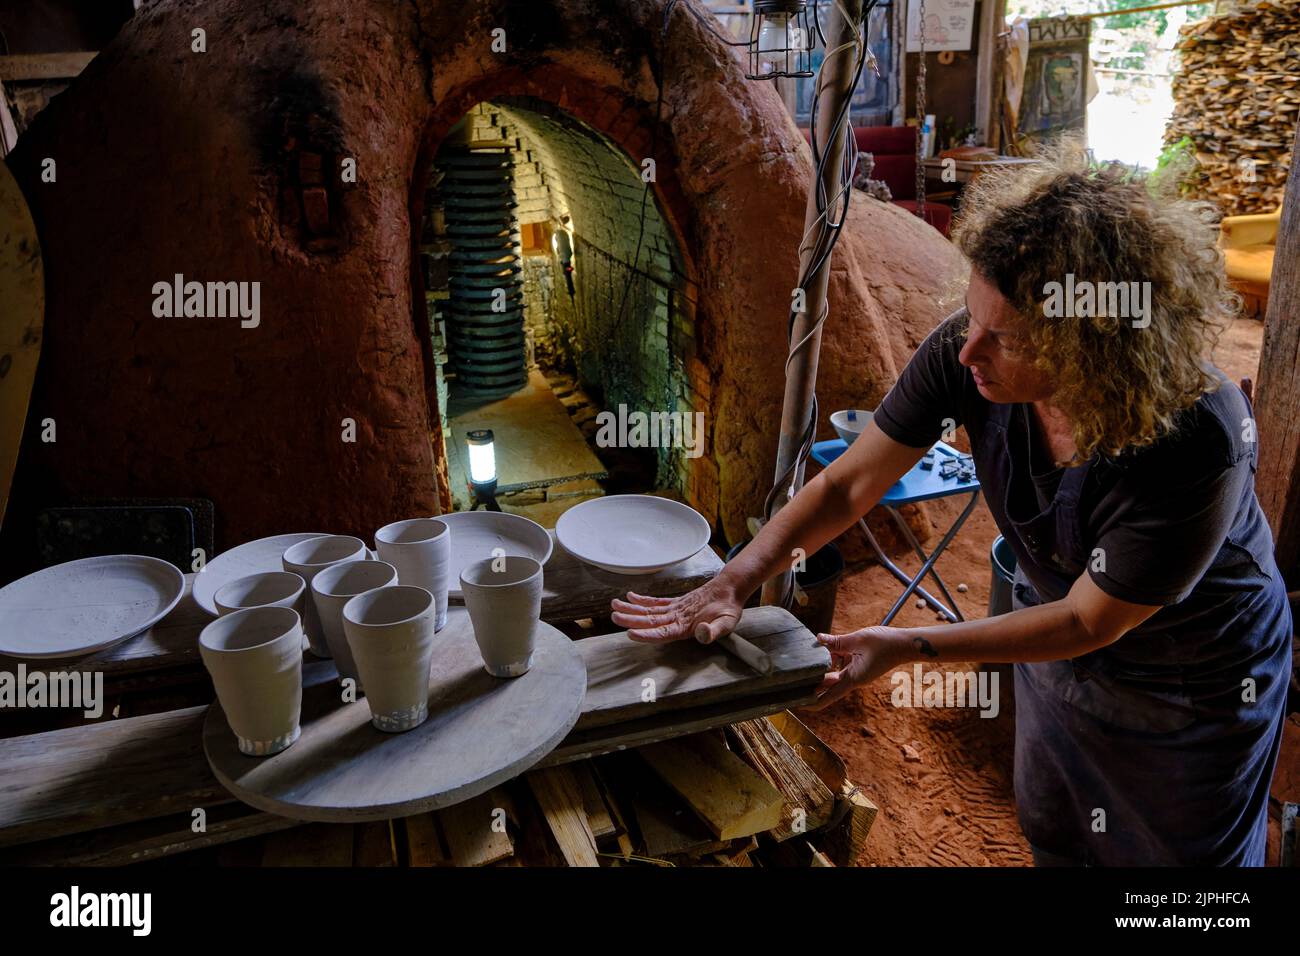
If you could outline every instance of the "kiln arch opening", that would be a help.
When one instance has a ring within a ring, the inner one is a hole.
[[[535,98],[502,96],[474,105],[443,139],[430,165],[419,246],[436,376],[437,400],[453,507],[472,507],[465,448],[466,432],[487,427],[495,433],[502,506],[551,506],[542,517],[555,518],[564,505],[597,494],[661,490],[686,495],[691,460],[705,451],[706,396],[694,389],[686,368],[695,348],[695,294],[685,249],[653,188],[647,189],[643,166],[600,132],[552,104]]]

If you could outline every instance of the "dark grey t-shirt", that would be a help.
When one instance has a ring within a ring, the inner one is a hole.
[[[1079,506],[1080,542],[1086,555],[1102,554],[1105,561],[1055,569],[1071,580],[1086,570],[1102,591],[1130,603],[1172,606],[1186,601],[1214,565],[1222,571],[1207,588],[1231,587],[1233,564],[1257,577],[1272,568],[1271,542],[1255,499],[1253,480],[1256,455],[1251,408],[1241,390],[1225,379],[1219,391],[1205,394],[1181,416],[1176,430],[1151,446],[1114,458],[1097,457],[1083,483]],[[1012,459],[1005,504],[990,508],[1021,522],[1045,511],[1061,478],[1047,460],[1030,461],[1036,439],[1028,425],[1027,407],[1015,406],[1007,417],[1006,451],[986,434],[994,405],[979,394],[969,371],[957,359],[964,340],[964,315],[948,318],[922,343],[873,418],[890,438],[912,447],[929,447],[952,421],[967,428],[979,475],[1000,464],[1003,456]],[[1147,623],[1154,629],[1209,610],[1199,602],[1176,613],[1160,612]],[[1058,600],[1064,593],[1040,593],[1043,600]],[[1034,581],[1040,592],[1053,590]]]

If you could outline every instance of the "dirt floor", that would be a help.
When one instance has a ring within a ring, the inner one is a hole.
[[[849,774],[881,808],[860,862],[864,865],[1031,865],[1030,853],[1017,824],[1012,791],[1013,711],[1007,704],[995,718],[982,718],[974,708],[894,708],[887,677],[824,710],[799,715],[848,762]],[[990,582],[989,549],[998,531],[982,502],[937,565],[967,618],[986,614]],[[885,569],[873,563],[845,576],[839,588],[834,628],[836,634],[880,622],[902,588]],[[1258,320],[1242,319],[1225,334],[1215,354],[1216,363],[1234,379],[1255,378],[1263,327]],[[1300,777],[1300,733],[1290,733],[1278,779]],[[934,623],[936,615],[909,602],[894,622],[902,627]],[[964,502],[954,498],[933,507],[933,521],[947,528]],[[1000,672],[1002,700],[1010,701],[1010,670]],[[958,583],[967,585],[966,593],[956,593]],[[917,564],[900,559],[905,570]],[[953,669],[968,670],[971,665],[950,665]]]

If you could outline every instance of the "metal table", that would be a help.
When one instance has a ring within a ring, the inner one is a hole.
[[[935,460],[933,469],[924,469],[920,461],[886,492],[878,503],[887,510],[922,563],[915,576],[910,576],[886,555],[863,518],[858,518],[858,524],[878,559],[906,588],[882,620],[881,625],[888,625],[913,593],[917,594],[934,610],[951,622],[965,620],[934,565],[973,511],[978,501],[980,489],[978,478],[963,481],[960,477],[942,478],[939,465],[946,458],[958,458],[962,453],[945,443],[937,441],[933,447]],[[900,512],[901,506],[960,494],[970,494],[970,501],[941,539],[934,551],[927,555]],[[811,458],[825,468],[849,447],[839,438],[814,443]],[[928,573],[948,603],[945,604],[920,585]]]

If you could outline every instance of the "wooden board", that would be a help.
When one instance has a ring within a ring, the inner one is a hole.
[[[0,523],[4,517],[41,349],[44,313],[44,281],[41,251],[35,225],[22,192],[6,164],[0,163],[0,247],[0,359]]]
[[[717,733],[703,733],[681,739],[643,747],[639,752],[652,769],[687,802],[715,836],[724,841],[746,837],[777,827],[782,822],[784,802],[782,795],[774,786],[728,749]]]
[[[579,718],[586,676],[573,642],[547,624],[539,624],[533,668],[523,677],[503,681],[486,674],[465,609],[451,608],[446,627],[439,633],[431,668],[429,718],[420,728],[401,734],[385,734],[371,727],[367,701],[340,704],[338,686],[327,683],[304,689],[301,738],[287,750],[265,759],[241,755],[218,702],[211,706],[204,730],[204,747],[216,777],[238,798],[257,808],[295,819],[338,822],[386,819],[450,806],[482,793],[531,767],[563,738]]]
[[[509,798],[502,788],[496,788],[484,794],[440,811],[438,816],[454,865],[460,867],[486,866],[514,855],[514,844],[507,829],[496,825],[502,817],[498,811],[503,811],[506,819],[510,817],[508,809]]]
[[[198,707],[179,711],[0,740],[0,847],[178,813],[229,802],[229,797],[210,773],[196,772],[202,759],[202,732],[206,708]]]
[[[819,681],[829,665],[829,653],[791,613],[776,607],[746,608],[735,631],[770,656],[774,665],[772,674],[760,675],[725,650],[688,640],[659,645],[629,641],[625,631],[582,640],[577,643],[588,673],[587,691],[577,731],[639,719],[651,714],[747,696],[786,687]],[[654,690],[654,700],[645,699],[648,690]]]
[[[95,51],[0,55],[0,80],[32,80],[69,79],[78,76],[96,55]]]

